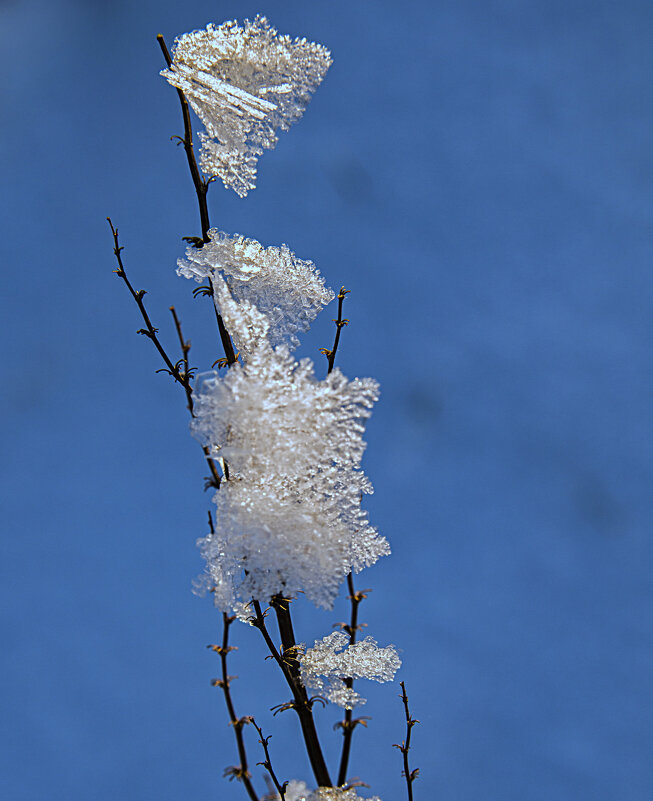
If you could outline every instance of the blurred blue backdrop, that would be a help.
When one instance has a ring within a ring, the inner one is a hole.
[[[2,672],[1,797],[10,801],[174,801],[245,798],[242,788],[220,777],[237,756],[220,693],[209,686],[219,664],[204,646],[220,635],[219,614],[189,590],[202,565],[193,541],[205,533],[204,464],[189,434],[183,396],[163,374],[151,343],[134,333],[142,321],[114,270],[107,214],[119,225],[127,269],[171,349],[175,344],[167,307],[174,302],[193,345],[192,362],[204,370],[219,354],[208,301],[192,301],[191,286],[173,273],[184,235],[198,234],[197,209],[183,153],[169,139],[182,130],[177,97],[161,77],[157,32],[168,38],[212,22],[264,13],[280,31],[320,41],[332,49],[335,64],[300,122],[260,159],[258,189],[243,201],[214,184],[209,197],[213,224],[313,258],[332,286],[351,288],[339,364],[347,374],[377,376],[384,392],[369,428],[366,468],[376,486],[370,515],[392,543],[394,554],[356,581],[375,590],[360,611],[371,635],[404,649],[402,671],[417,718],[413,764],[423,771],[414,789],[420,801],[650,801],[653,793],[653,580],[652,496],[653,372],[653,5],[647,0],[332,0],[184,1],[1,0],[0,33],[3,180],[2,403]],[[253,632],[239,626],[230,665],[238,714],[255,714],[267,734],[280,777],[310,778],[291,712],[272,719],[267,709],[288,696]],[[390,745],[404,737],[398,686],[362,686],[373,721],[355,734],[351,770],[386,801],[405,798],[399,753]],[[314,612],[298,601],[296,615],[301,638],[310,642],[347,615],[343,599],[333,612]],[[322,362],[318,347],[331,344],[333,314],[327,309],[300,350]],[[332,764],[342,738],[330,728],[340,715],[331,708],[318,714]],[[251,736],[250,759],[261,758]]]

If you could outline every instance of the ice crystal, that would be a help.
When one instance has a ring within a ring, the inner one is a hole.
[[[161,73],[174,86],[182,91],[205,126],[206,133],[201,133],[201,166],[208,175],[218,176],[241,197],[255,187],[257,160],[264,149],[273,148],[278,141],[277,130],[286,130],[301,117],[313,93],[323,79],[331,63],[329,51],[322,45],[278,34],[261,15],[252,20],[245,20],[241,26],[234,20],[180,36],[175,41],[172,66]]]
[[[285,801],[381,801],[379,797],[375,796],[365,800],[360,797],[353,788],[346,789],[341,787],[319,788],[313,791],[309,790],[305,782],[294,780],[288,783],[285,792]]]
[[[401,661],[394,646],[379,647],[373,638],[367,637],[361,641],[351,644],[348,636],[342,630],[315,641],[313,647],[305,651],[299,658],[303,683],[332,702],[346,709],[351,709],[367,701],[352,689],[345,686],[342,680],[346,678],[359,679],[363,678],[381,682],[390,681],[401,665]]]
[[[284,345],[273,349],[264,337],[265,318],[250,304],[227,306],[229,325],[240,315],[241,337],[260,337],[246,362],[232,366],[226,374],[210,373],[199,376],[192,432],[213,453],[227,460],[230,475],[215,495],[218,532],[199,541],[208,567],[207,581],[214,590],[216,603],[222,610],[255,597],[265,601],[279,592],[290,596],[301,590],[317,605],[330,607],[343,578],[352,570],[359,571],[390,551],[386,540],[371,526],[361,504],[362,494],[372,492],[372,486],[360,467],[365,445],[363,437],[365,423],[378,396],[378,384],[371,379],[347,379],[337,368],[323,380],[317,380],[311,360],[295,361]],[[228,301],[228,290],[223,285],[220,290]]]
[[[238,235],[231,235],[212,229],[209,233],[210,241],[201,248],[188,247],[185,258],[178,261],[178,275],[201,281],[208,277],[214,280],[219,273],[223,276],[235,301],[240,304],[246,302],[255,306],[267,319],[269,341],[273,345],[286,341],[292,348],[298,345],[297,333],[306,331],[321,309],[334,298],[334,293],[325,286],[324,279],[312,262],[297,258],[286,245],[265,247],[255,240]],[[216,296],[216,304],[223,315],[220,299]],[[242,350],[242,343],[237,341],[235,346]],[[233,334],[232,328],[227,325],[229,331]]]

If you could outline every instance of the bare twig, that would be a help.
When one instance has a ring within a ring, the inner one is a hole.
[[[259,734],[260,742],[264,750],[265,756],[265,761],[257,764],[262,765],[268,772],[280,797],[281,801],[285,801],[285,794],[288,781],[286,781],[282,784],[280,784],[272,766],[268,746],[270,736],[264,737],[262,730],[256,723],[254,719],[252,718],[251,722]]]
[[[400,684],[402,691],[401,697],[404,706],[406,722],[406,739],[400,744],[394,744],[401,752],[403,756],[403,767],[402,776],[406,778],[408,801],[413,801],[413,796],[412,785],[419,774],[419,768],[416,768],[411,771],[409,767],[408,754],[410,749],[411,735],[413,726],[419,723],[419,721],[411,718],[408,703],[408,699],[405,687],[403,680]]]
[[[190,386],[190,380],[193,372],[189,366],[188,355],[191,345],[190,341],[184,340],[180,322],[174,306],[171,306],[170,309],[178,336],[182,352],[184,387],[186,392],[187,402],[187,406],[191,416],[194,416],[194,405],[192,395],[192,389]]]
[[[348,325],[350,321],[342,318],[342,313],[344,298],[350,291],[343,286],[338,295],[338,318],[332,321],[336,324],[336,332],[333,346],[331,350],[323,348],[319,351],[326,356],[328,361],[328,369],[327,374],[331,373],[334,367],[335,358],[339,343],[341,330],[344,326]]]
[[[184,137],[179,139],[183,144],[198,202],[201,223],[202,235],[201,239],[186,237],[200,247],[211,240],[208,235],[210,224],[207,200],[207,192],[211,181],[204,178],[200,171],[195,157],[189,105],[181,89],[176,89],[181,107],[184,126]],[[216,307],[215,312],[220,336],[228,366],[235,363],[236,359],[231,339],[220,314]],[[162,34],[157,34],[157,40],[161,49],[168,68],[172,67],[172,59]],[[212,296],[215,296],[213,284],[209,277],[209,284]]]
[[[348,708],[345,712],[345,719],[338,724],[343,730],[343,742],[338,777],[338,786],[343,786],[346,781],[346,776],[350,754],[353,731],[358,724],[366,726],[365,718],[353,719],[353,710]],[[362,627],[358,623],[358,606],[367,596],[368,590],[356,592],[354,586],[351,572],[347,578],[351,608],[350,624],[342,624],[343,630],[349,634],[350,645],[355,644],[357,631]],[[347,689],[353,689],[354,679],[347,678],[343,680]]]
[[[253,722],[253,718],[246,716],[242,718],[237,718],[231,695],[230,682],[236,677],[227,675],[227,657],[229,652],[236,649],[228,644],[229,630],[230,625],[236,618],[223,613],[223,633],[222,644],[207,646],[220,655],[222,678],[212,680],[213,686],[220,687],[223,691],[231,725],[234,730],[240,763],[236,766],[231,766],[225,770],[225,775],[231,779],[235,778],[243,783],[251,801],[260,801],[251,781],[242,730],[244,725]]]
[[[306,749],[317,784],[321,787],[331,787],[332,784],[318,737],[313,717],[312,708],[315,699],[309,699],[301,680],[299,665],[296,654],[297,649],[289,609],[289,600],[276,595],[270,603],[276,612],[282,644],[282,653],[277,649],[266,627],[265,616],[258,601],[254,600],[252,604],[256,614],[252,621],[252,625],[259,629],[273,657],[279,666],[293,695],[293,701],[278,708],[295,709],[298,716]]]
[[[118,269],[114,271],[123,281],[136,302],[146,326],[138,331],[152,341],[167,367],[163,368],[183,387],[186,397],[189,410],[193,416],[192,388],[190,384],[192,370],[188,366],[187,354],[191,343],[184,343],[180,325],[175,312],[173,314],[182,346],[182,359],[173,364],[157,336],[158,329],[153,326],[143,300],[146,291],[134,289],[126,274],[121,254],[123,247],[119,245],[118,230],[113,224],[111,219],[107,217],[112,233],[114,244],[114,252],[118,265]],[[201,446],[212,476],[208,479],[209,485],[219,488],[221,481],[221,477],[211,456],[208,446]]]

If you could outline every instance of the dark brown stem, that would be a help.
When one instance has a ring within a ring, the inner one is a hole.
[[[187,406],[190,414],[194,417],[194,404],[192,396],[192,389],[190,385],[190,376],[191,372],[189,368],[188,354],[191,346],[190,341],[184,340],[180,322],[174,306],[171,306],[170,309],[174,322],[181,348],[182,353],[183,365],[184,388],[186,393],[187,401]]]
[[[197,164],[194,150],[192,129],[189,105],[181,89],[176,89],[181,107],[184,126],[184,136],[182,140],[188,161],[190,171],[197,197],[199,207],[203,242],[209,242],[208,232],[210,228],[207,200],[207,193],[210,182],[204,179]],[[162,34],[157,34],[157,40],[161,49],[168,68],[172,68],[172,60],[164,38]]]
[[[331,373],[334,367],[335,358],[339,343],[341,331],[343,327],[349,324],[349,320],[342,317],[342,313],[344,298],[350,292],[342,286],[338,295],[338,318],[332,321],[336,324],[336,332],[333,346],[331,350],[323,348],[319,351],[327,357],[328,363],[328,369],[327,374]]]
[[[227,674],[227,657],[229,652],[236,649],[228,644],[230,625],[236,618],[223,613],[223,632],[222,645],[208,646],[220,655],[222,678],[213,680],[212,684],[221,688],[223,692],[230,720],[230,724],[234,730],[240,764],[236,766],[231,766],[225,770],[225,775],[237,779],[242,782],[249,796],[252,801],[260,801],[251,781],[242,730],[244,726],[254,720],[250,717],[237,718],[230,690],[230,682],[234,677]]]
[[[413,801],[413,796],[412,785],[419,774],[419,768],[416,768],[411,771],[409,767],[408,755],[410,750],[411,736],[413,726],[419,723],[419,721],[411,718],[405,686],[403,681],[399,683],[402,689],[401,698],[404,706],[406,723],[406,739],[400,744],[393,744],[401,751],[403,758],[403,767],[402,776],[406,778],[408,801]]]
[[[271,605],[274,609],[277,617],[278,626],[283,648],[283,655],[290,674],[296,687],[300,702],[295,707],[300,723],[314,774],[319,787],[331,787],[332,784],[322,752],[314,722],[311,703],[301,679],[299,662],[297,658],[297,645],[294,634],[290,610],[290,600],[277,595],[271,599]]]
[[[285,801],[285,796],[287,781],[282,784],[280,784],[272,766],[268,746],[270,736],[264,737],[261,729],[252,717],[252,724],[258,732],[260,740],[259,740],[264,750],[265,756],[265,761],[259,764],[263,766],[268,772],[279,795],[281,801]]]
[[[345,719],[339,724],[343,730],[343,742],[338,777],[338,786],[345,785],[351,746],[352,736],[357,724],[364,721],[353,719],[353,710],[347,709],[345,713]],[[354,586],[351,572],[347,578],[351,608],[351,616],[349,625],[343,623],[342,627],[349,635],[351,645],[355,644],[357,631],[360,627],[358,623],[358,608],[361,601],[367,597],[366,592],[356,592]],[[354,679],[347,678],[343,680],[347,689],[353,689]]]
[[[163,360],[166,366],[165,370],[182,386],[186,395],[189,411],[193,416],[192,388],[190,384],[191,372],[188,366],[187,354],[191,343],[184,343],[179,322],[176,314],[173,310],[173,315],[182,347],[182,353],[183,371],[179,366],[181,362],[173,363],[157,337],[158,329],[153,326],[143,300],[146,291],[134,289],[126,274],[121,254],[123,247],[119,245],[118,230],[113,224],[111,219],[107,218],[112,233],[114,244],[114,252],[118,265],[118,269],[113,271],[123,280],[136,303],[147,328],[137,331],[146,336],[152,341]],[[221,477],[212,458],[208,447],[203,445],[202,449],[211,473],[210,484],[218,488],[221,482]]]
[[[332,785],[317,733],[312,711],[312,704],[301,681],[299,665],[296,654],[296,645],[289,608],[289,601],[276,595],[270,602],[276,613],[282,644],[282,654],[276,648],[265,625],[265,616],[258,601],[252,602],[256,615],[252,623],[261,633],[273,657],[279,666],[293,695],[293,701],[290,706],[295,709],[298,716],[307,752],[315,778],[319,787],[331,787]]]
[[[211,240],[208,235],[210,225],[207,198],[208,188],[211,182],[202,176],[195,157],[190,111],[188,103],[181,89],[176,89],[182,112],[184,131],[183,143],[191,176],[196,193],[200,214],[202,237],[198,244],[207,243]],[[215,311],[218,328],[228,366],[237,362],[230,336],[216,307]],[[162,34],[157,34],[157,40],[161,49],[168,68],[172,67],[172,59]],[[209,283],[212,296],[215,296],[213,284],[209,277]]]

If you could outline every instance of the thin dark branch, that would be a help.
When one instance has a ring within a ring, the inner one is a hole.
[[[192,389],[190,385],[190,371],[188,367],[187,356],[188,351],[182,346],[183,356],[181,362],[173,363],[157,337],[158,329],[153,326],[143,300],[146,291],[134,289],[126,274],[121,254],[123,247],[119,245],[118,230],[113,224],[111,219],[107,217],[112,233],[114,244],[114,252],[118,265],[118,269],[114,271],[123,281],[136,302],[146,327],[138,332],[146,336],[152,341],[163,360],[166,366],[165,371],[169,373],[184,389],[189,410],[193,415],[192,394]],[[210,485],[220,488],[221,477],[212,458],[208,447],[203,445],[202,449],[211,474],[209,481]],[[178,333],[182,341],[181,330],[179,325]],[[176,314],[174,314],[176,325],[178,322]],[[183,371],[179,365],[183,363]],[[190,343],[186,344],[190,349]]]
[[[277,616],[282,643],[282,653],[277,649],[266,627],[265,616],[258,601],[254,600],[252,604],[256,615],[252,620],[252,625],[259,629],[273,657],[279,666],[293,695],[293,701],[282,708],[294,708],[298,716],[306,749],[318,786],[323,787],[332,787],[331,781],[318,738],[312,711],[312,704],[301,681],[299,666],[296,654],[297,648],[291,621],[288,600],[276,595],[271,602]]]
[[[188,355],[191,345],[190,341],[185,341],[183,337],[181,326],[175,307],[171,305],[170,309],[178,336],[182,352],[184,385],[187,399],[187,406],[191,416],[194,416],[194,405],[192,395],[192,389],[190,385],[191,371],[189,367]]]
[[[406,723],[406,739],[400,744],[393,744],[401,751],[403,758],[403,767],[402,776],[406,778],[408,801],[413,801],[413,796],[412,785],[419,774],[419,767],[410,771],[408,757],[411,741],[411,735],[413,726],[419,723],[419,721],[411,718],[408,703],[408,698],[403,680],[400,684],[402,691],[401,697],[404,706]]]
[[[282,784],[280,784],[272,766],[268,746],[270,736],[264,737],[262,730],[256,723],[254,719],[252,718],[251,722],[259,734],[260,742],[264,750],[265,756],[265,761],[257,764],[263,765],[268,772],[280,797],[281,801],[285,801],[286,788],[288,783],[287,781]]]
[[[343,731],[343,742],[338,777],[338,787],[345,784],[350,754],[353,731],[359,723],[365,724],[363,719],[353,719],[353,710],[347,709],[345,713],[345,719],[339,724]],[[356,635],[360,627],[358,623],[358,608],[361,601],[365,599],[369,590],[356,592],[354,586],[351,572],[347,578],[351,608],[350,624],[343,624],[342,627],[349,635],[351,646],[356,642]],[[347,689],[353,689],[354,679],[347,678],[343,680]]]
[[[176,89],[182,112],[184,131],[183,143],[191,176],[196,193],[200,214],[202,237],[196,244],[201,245],[210,241],[208,234],[210,226],[207,198],[208,188],[211,182],[203,177],[197,163],[194,150],[193,137],[189,105],[181,89]],[[228,366],[237,362],[231,339],[220,314],[216,307],[215,312],[220,336]],[[172,59],[162,34],[157,34],[157,40],[163,53],[168,68],[172,67]],[[212,296],[215,296],[213,284],[209,277],[209,284]]]
[[[319,351],[327,357],[328,363],[328,374],[332,372],[339,343],[341,331],[343,327],[349,324],[349,320],[342,317],[343,302],[345,297],[350,291],[343,286],[338,295],[338,318],[332,321],[336,324],[336,332],[333,346],[331,350],[323,348]]]
[[[184,126],[184,136],[182,140],[186,154],[190,171],[197,197],[199,207],[203,242],[209,242],[208,232],[210,228],[207,200],[207,193],[210,182],[205,180],[201,173],[196,160],[193,143],[193,137],[189,105],[181,89],[176,89],[181,107]],[[161,49],[168,68],[172,68],[172,59],[162,34],[157,34],[157,40]]]
[[[220,687],[223,691],[231,726],[233,727],[236,740],[240,764],[226,769],[224,774],[231,778],[235,778],[242,782],[249,796],[252,801],[260,801],[253,787],[248,767],[247,757],[242,730],[244,725],[252,722],[253,718],[248,716],[241,718],[237,717],[231,695],[230,683],[235,677],[228,675],[227,666],[227,657],[229,652],[236,649],[229,645],[229,627],[236,618],[223,613],[223,632],[222,645],[208,646],[220,655],[222,678],[213,680],[213,685]]]

